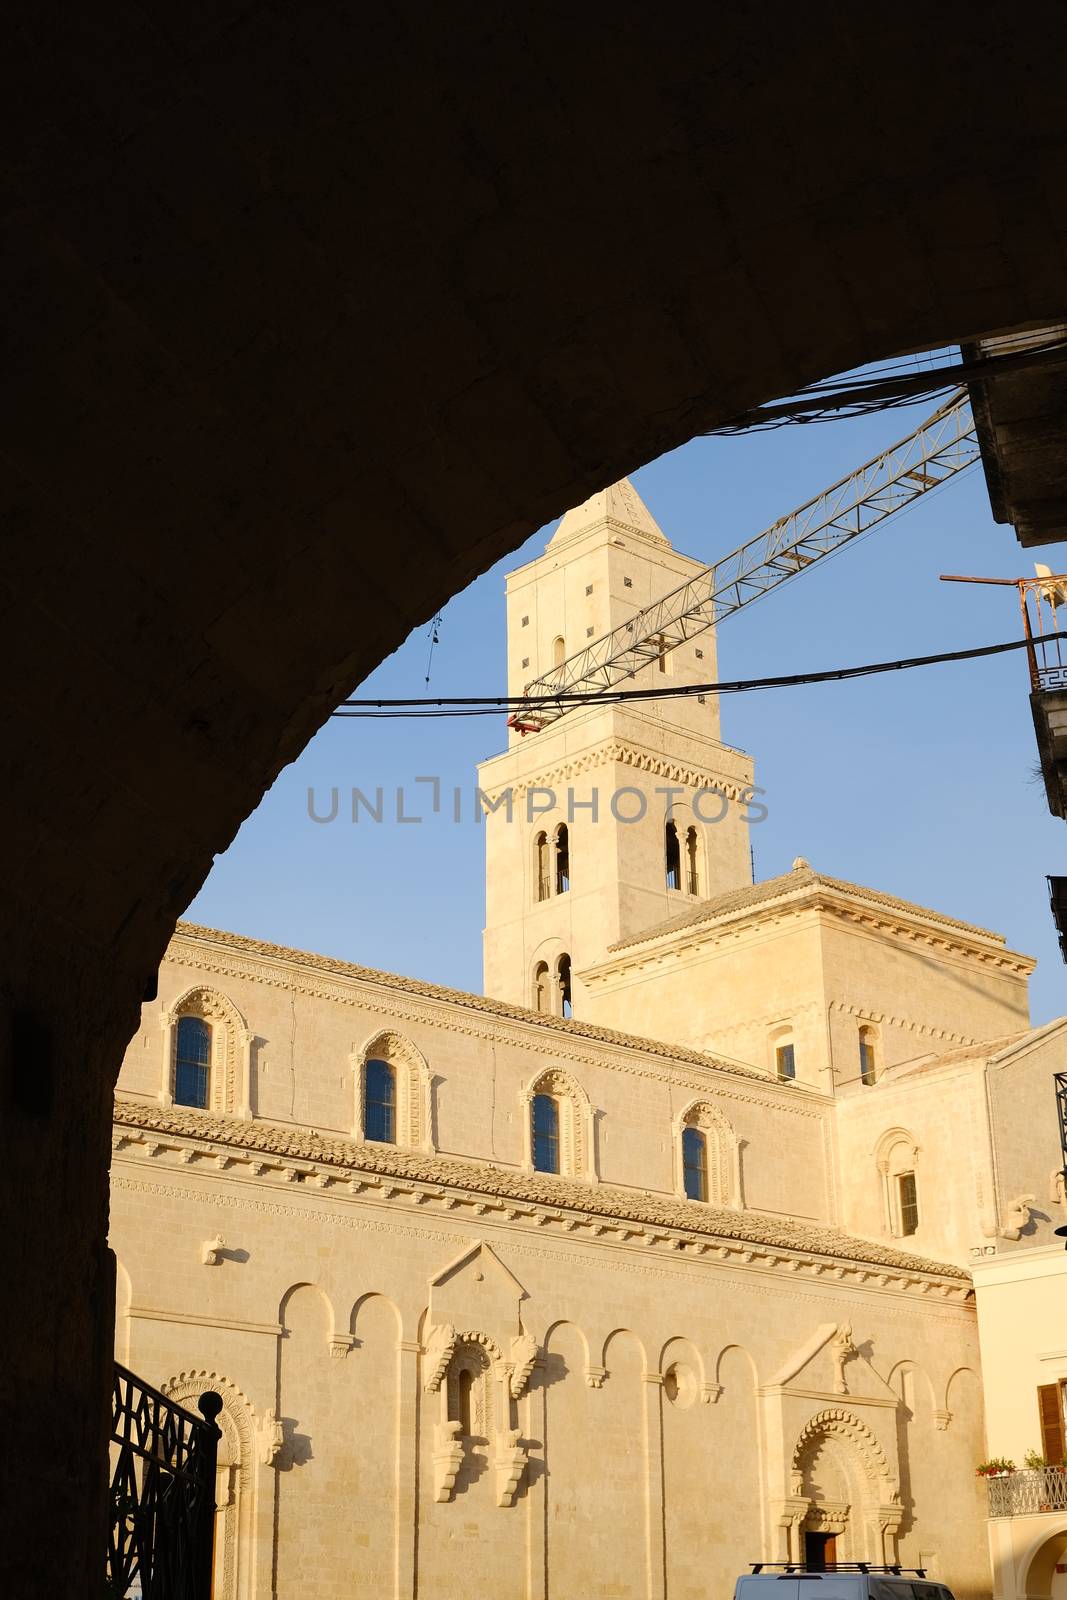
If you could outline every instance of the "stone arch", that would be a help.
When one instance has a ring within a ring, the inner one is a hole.
[[[666,1397],[670,1402],[688,1406],[698,1399],[706,1402],[712,1398],[706,1379],[706,1371],[702,1354],[693,1342],[684,1336],[673,1336],[664,1343],[658,1358],[658,1370],[662,1380]],[[674,1392],[672,1394],[669,1380],[673,1371],[675,1378]]]
[[[723,1364],[725,1359],[733,1353],[742,1358],[748,1369],[754,1391],[759,1387],[759,1375],[756,1363],[750,1352],[742,1345],[735,1343],[730,1343],[723,1347],[716,1358],[715,1367],[715,1383],[723,1388]]]
[[[310,1291],[320,1303],[323,1316],[325,1339],[327,1349],[333,1349],[339,1340],[348,1337],[339,1333],[333,1304],[329,1296],[320,1284],[305,1279],[291,1284],[282,1295],[279,1304],[278,1320],[283,1329],[287,1328],[287,1309],[294,1296],[304,1290]]]
[[[1027,1596],[1029,1600],[1050,1600],[1055,1574],[1067,1555],[1067,1517],[1049,1518],[1050,1526],[1043,1526],[1037,1536],[1018,1559],[1017,1569],[1019,1574],[1018,1593]]]
[[[921,1221],[923,1200],[919,1183],[919,1161],[921,1146],[911,1131],[903,1126],[895,1126],[883,1131],[875,1142],[872,1151],[881,1187],[883,1227],[886,1234],[899,1235],[904,1233],[898,1189],[898,1179],[905,1173],[914,1172]]]
[[[950,1375],[945,1385],[943,1409],[950,1417],[965,1405],[980,1399],[981,1393],[981,1380],[975,1370],[967,1366],[962,1366],[955,1369]]]
[[[682,1143],[685,1127],[697,1127],[704,1133],[707,1169],[707,1200],[709,1204],[738,1208],[743,1205],[740,1154],[740,1142],[732,1125],[722,1111],[707,1099],[697,1097],[690,1101],[676,1117],[673,1137],[676,1194],[685,1198]]]
[[[253,1036],[237,1006],[220,990],[205,984],[197,984],[189,987],[161,1012],[163,1043],[159,1101],[165,1107],[173,1106],[178,1023],[184,1016],[202,1017],[211,1026],[211,1048],[207,1110],[251,1118],[251,1049]]]
[[[560,1110],[560,1175],[596,1181],[595,1163],[593,1157],[593,1112],[588,1096],[573,1074],[563,1067],[552,1066],[540,1069],[523,1089],[520,1102],[524,1140],[524,1167],[526,1171],[533,1171],[532,1103],[537,1094],[550,1095],[558,1101]]]
[[[541,1342],[546,1358],[558,1355],[558,1349],[553,1349],[553,1335],[562,1333],[564,1329],[576,1335],[582,1351],[582,1374],[588,1383],[590,1379],[590,1347],[588,1338],[580,1325],[568,1319],[559,1319],[550,1325]]]
[[[842,1440],[852,1447],[859,1459],[871,1489],[884,1501],[899,1497],[899,1490],[892,1473],[884,1449],[871,1430],[851,1411],[843,1407],[831,1407],[818,1412],[802,1427],[795,1443],[791,1461],[791,1472],[795,1479],[800,1474],[803,1455],[809,1447],[823,1437],[832,1437]]]
[[[221,1396],[223,1404],[217,1420],[220,1431],[216,1485],[215,1571],[212,1600],[250,1600],[255,1577],[253,1560],[256,1507],[256,1411],[251,1401],[231,1380],[213,1370],[199,1369],[180,1373],[160,1385],[162,1394],[196,1413],[199,1396],[212,1389]]]
[[[610,1355],[613,1344],[623,1345],[626,1340],[631,1342],[640,1358],[642,1370],[646,1373],[649,1369],[647,1349],[644,1340],[631,1328],[619,1327],[612,1330],[604,1340],[601,1359],[602,1366],[610,1373]]]
[[[395,1142],[398,1146],[431,1152],[435,1149],[431,1087],[432,1077],[428,1063],[420,1050],[406,1036],[392,1029],[378,1030],[352,1057],[354,1100],[352,1137],[362,1142],[365,1137],[365,1067],[369,1060],[384,1060],[393,1069],[396,1100]]]
[[[929,1421],[935,1410],[935,1393],[933,1383],[926,1371],[919,1363],[907,1358],[896,1362],[887,1375],[886,1382],[899,1396],[902,1402],[918,1420]],[[913,1398],[909,1400],[908,1393],[910,1387]]]
[[[403,1339],[403,1317],[399,1308],[391,1298],[377,1291],[368,1291],[359,1297],[353,1305],[349,1320],[349,1328],[352,1335],[358,1339],[359,1333],[359,1319],[362,1310],[372,1301],[387,1307],[393,1315],[398,1343]]]

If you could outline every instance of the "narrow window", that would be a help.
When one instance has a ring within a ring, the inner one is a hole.
[[[559,959],[557,966],[557,980],[560,998],[560,1006],[561,1014],[566,1018],[572,1017],[571,976],[571,961],[569,955],[564,954]]]
[[[570,887],[569,840],[569,831],[566,824],[560,824],[556,832],[555,840],[556,884],[556,894],[566,893]]]
[[[207,1022],[198,1017],[186,1016],[178,1019],[176,1050],[174,1099],[177,1104],[206,1109],[209,1104],[209,1080],[211,1041],[211,1029]]]
[[[862,1027],[859,1032],[859,1058],[861,1083],[866,1086],[872,1086],[876,1081],[876,1054],[874,1029],[867,1027]]]
[[[461,1434],[469,1437],[472,1433],[472,1393],[474,1382],[474,1374],[468,1370],[462,1370],[458,1376],[457,1392],[460,1429]]]
[[[686,1196],[691,1199],[704,1202],[707,1200],[707,1153],[706,1138],[703,1132],[695,1127],[687,1126],[683,1131],[682,1142],[683,1156],[684,1187]]]
[[[564,663],[566,655],[565,639],[561,636],[557,636],[553,642],[553,666],[558,667]]]
[[[376,1142],[395,1143],[395,1082],[392,1068],[387,1062],[375,1059],[367,1060],[365,1071],[365,1138]]]
[[[549,969],[547,963],[541,962],[536,965],[534,972],[533,989],[534,1008],[537,1012],[546,1013],[550,1012]]]
[[[795,1047],[791,1042],[777,1047],[776,1052],[776,1061],[777,1075],[780,1080],[795,1080],[796,1075],[795,1062]]]
[[[557,1101],[549,1095],[540,1094],[533,1096],[532,1111],[532,1131],[533,1165],[536,1172],[559,1173],[559,1113]]]
[[[681,865],[679,837],[676,825],[672,819],[665,824],[665,849],[666,885],[669,890],[678,890],[681,886]]]
[[[535,869],[537,882],[536,891],[536,897],[539,902],[549,899],[551,888],[549,869],[549,850],[547,833],[542,831],[537,834],[535,845]]]
[[[1042,1449],[1042,1456],[1048,1465],[1056,1467],[1067,1460],[1067,1430],[1064,1412],[1064,1387],[1060,1382],[1038,1386],[1037,1391]]]
[[[914,1172],[904,1172],[897,1175],[900,1234],[906,1236],[915,1234],[918,1227],[918,1211],[916,1178]]]
[[[697,832],[695,827],[691,826],[687,829],[686,842],[687,888],[689,895],[697,895],[699,891],[698,848]]]

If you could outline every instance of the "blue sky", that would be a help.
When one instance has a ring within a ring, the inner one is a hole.
[[[1030,990],[1035,1024],[1067,1011],[1062,965],[1047,904],[1045,874],[1063,872],[1063,823],[1050,816],[1039,779],[1024,657],[1017,654],[855,681],[723,698],[723,739],[752,753],[770,816],[752,831],[757,878],[774,876],[802,854],[824,872],[900,895],[1002,932],[1011,946],[1040,959]],[[471,819],[476,762],[506,743],[502,717],[422,722],[332,721],[280,777],[215,867],[186,915],[199,922],[480,993],[483,908],[483,832]],[[1011,529],[992,522],[980,465],[727,622],[719,630],[719,673],[725,679],[807,671],[965,648],[1019,637],[1018,603],[1011,590],[939,583],[940,572],[1004,576],[1032,575],[1034,555],[1062,571],[1063,546],[1022,552]],[[910,430],[933,406],[929,400],[910,410],[733,438],[695,440],[632,474],[632,480],[675,547],[710,563]],[[447,604],[433,661],[430,692],[447,696],[505,690],[503,576],[542,552],[553,523]],[[347,821],[344,798],[352,788],[405,787],[417,812],[420,774],[439,774],[446,791],[464,790],[463,822],[430,816],[418,826]],[[429,628],[421,627],[367,680],[360,693],[424,695]],[[342,791],[341,817],[325,827],[308,818],[308,788],[326,805],[333,785]]]

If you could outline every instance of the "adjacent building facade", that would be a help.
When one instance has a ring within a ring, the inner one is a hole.
[[[228,934],[180,924],[123,1066],[116,1101],[111,1239],[118,1261],[117,1359],[183,1402],[210,1388],[222,1394],[215,1585],[224,1600],[366,1595],[441,1600],[724,1596],[753,1559],[864,1560],[926,1566],[964,1598],[992,1592],[985,1485],[978,1481],[995,1354],[982,1351],[971,1268],[1039,1256],[1052,1266],[1063,1194],[1044,1203],[1058,1158],[1050,1079],[1062,1062],[1067,1023],[1030,1030],[1025,1002],[1030,961],[984,930],[796,865],[783,879],[752,885],[745,810],[758,802],[749,758],[720,744],[714,700],[577,709],[481,768],[487,827],[486,998]],[[626,483],[569,514],[545,555],[509,584],[509,669],[518,683],[690,571]],[[1062,1600],[1047,1538],[1010,1593]],[[714,679],[713,640],[668,666],[654,652],[642,675]]]

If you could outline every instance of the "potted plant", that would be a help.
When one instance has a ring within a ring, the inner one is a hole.
[[[976,1475],[984,1477],[998,1477],[1008,1475],[1016,1470],[1016,1466],[1013,1460],[1000,1457],[994,1457],[979,1464],[976,1469]]]

